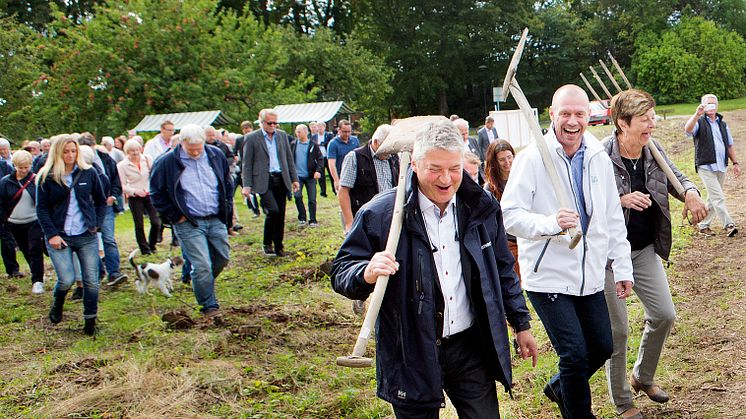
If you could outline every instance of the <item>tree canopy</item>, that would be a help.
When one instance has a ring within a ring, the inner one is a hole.
[[[17,141],[64,131],[124,132],[146,114],[221,109],[238,119],[253,119],[260,108],[285,103],[324,100],[344,100],[364,115],[364,128],[413,114],[458,114],[477,124],[493,106],[491,87],[499,86],[521,29],[527,26],[531,31],[518,75],[531,104],[541,109],[548,106],[553,90],[565,83],[583,84],[578,76],[612,51],[634,84],[650,91],[660,103],[692,99],[707,91],[727,98],[746,93],[744,35],[746,31],[746,4],[741,0],[621,0],[515,0],[509,3],[498,0],[456,0],[435,2],[420,0],[200,0],[18,1],[0,0],[0,65],[0,133]]]

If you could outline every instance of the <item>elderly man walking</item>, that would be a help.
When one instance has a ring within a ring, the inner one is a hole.
[[[324,170],[323,157],[319,148],[319,145],[309,140],[309,131],[307,125],[301,124],[296,127],[295,133],[297,139],[290,144],[293,156],[294,154],[296,170],[301,187],[294,195],[295,202],[298,212],[299,225],[305,225],[307,221],[307,215],[305,206],[303,201],[302,190],[304,186],[308,196],[308,214],[310,217],[307,224],[311,227],[318,227],[318,221],[316,215],[316,186],[318,181],[322,176]]]
[[[230,252],[227,229],[231,222],[233,198],[229,193],[233,190],[229,166],[224,154],[217,148],[205,144],[204,130],[199,125],[189,124],[181,129],[181,143],[154,163],[150,180],[151,200],[163,220],[172,224],[173,231],[181,243],[182,251],[191,263],[191,277],[194,294],[204,316],[209,317],[219,314],[219,306],[215,293],[215,280],[228,263]]]
[[[707,94],[701,97],[701,103],[685,125],[685,131],[688,136],[693,137],[695,148],[695,167],[707,191],[707,205],[708,215],[699,224],[699,233],[705,236],[712,236],[716,234],[710,227],[711,223],[716,215],[722,221],[725,234],[729,237],[735,236],[738,231],[729,213],[725,203],[725,195],[723,188],[729,157],[733,167],[733,172],[737,177],[741,173],[740,166],[735,154],[731,132],[722,115],[718,113],[718,98],[712,94]]]
[[[242,165],[243,196],[248,198],[252,192],[259,194],[261,205],[266,215],[264,228],[263,249],[266,256],[285,256],[283,243],[286,202],[290,189],[294,193],[300,189],[294,158],[286,133],[281,130],[277,129],[278,114],[272,109],[263,109],[259,115],[261,129],[253,132],[245,137]]]
[[[499,381],[508,392],[513,384],[506,319],[516,334],[522,358],[532,357],[535,367],[537,352],[536,343],[530,331],[530,318],[518,279],[513,271],[513,257],[509,251],[498,203],[472,180],[463,176],[463,146],[457,130],[450,121],[442,120],[417,133],[412,154],[412,174],[408,176],[402,229],[395,255],[384,249],[394,210],[395,193],[393,189],[379,194],[361,209],[333,263],[332,284],[335,291],[352,299],[365,299],[372,291],[379,275],[392,275],[385,292],[376,329],[376,343],[378,396],[392,404],[396,418],[438,418],[440,408],[445,406],[444,390],[462,418],[500,418],[495,382]]]

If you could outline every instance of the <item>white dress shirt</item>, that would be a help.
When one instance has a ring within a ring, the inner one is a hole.
[[[419,205],[423,215],[427,234],[433,248],[438,250],[433,255],[444,300],[443,327],[442,336],[447,337],[468,329],[474,323],[474,314],[471,307],[462,273],[460,245],[457,235],[458,227],[456,209],[456,195],[454,195],[442,215],[440,209],[420,191],[418,191]]]

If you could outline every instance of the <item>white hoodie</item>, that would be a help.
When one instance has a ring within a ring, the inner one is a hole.
[[[526,291],[567,294],[576,296],[593,294],[604,289],[606,260],[611,260],[616,282],[623,281],[633,281],[630,246],[626,238],[627,234],[611,161],[596,138],[585,132],[583,140],[586,147],[583,163],[583,188],[589,220],[588,230],[574,250],[569,249],[570,238],[567,234],[557,235],[561,230],[556,219],[556,214],[560,206],[536,145],[532,144],[516,156],[501,202],[505,227],[508,233],[517,237],[518,251],[522,280]],[[574,202],[570,166],[551,126],[545,137],[550,153],[555,163],[564,193]]]

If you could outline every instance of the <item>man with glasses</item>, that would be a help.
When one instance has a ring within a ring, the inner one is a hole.
[[[288,191],[297,192],[300,188],[293,155],[288,140],[287,134],[281,130],[277,129],[278,114],[273,109],[263,109],[258,116],[262,129],[254,131],[246,136],[244,142],[242,166],[242,180],[243,184],[242,193],[245,197],[249,197],[252,192],[259,194],[261,205],[266,215],[264,230],[263,249],[266,256],[285,256],[283,242],[286,203]]]
[[[359,142],[356,136],[352,136],[352,126],[350,122],[343,119],[338,123],[338,134],[329,144],[327,150],[327,155],[330,172],[332,176],[334,189],[337,193],[340,187],[339,178],[339,173],[341,173],[342,164],[346,155],[350,152],[359,147]]]

